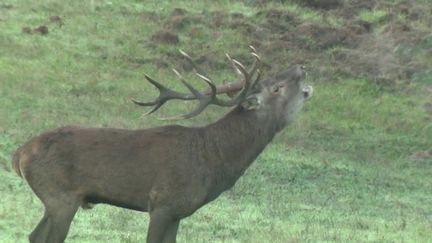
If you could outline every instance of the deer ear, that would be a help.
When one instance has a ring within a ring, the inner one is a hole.
[[[241,106],[247,110],[256,110],[260,108],[261,106],[261,100],[259,96],[257,95],[254,95],[247,97],[246,100],[241,103]]]

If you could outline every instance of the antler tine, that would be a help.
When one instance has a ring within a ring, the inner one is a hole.
[[[175,120],[188,119],[195,116],[199,115],[207,106],[213,103],[216,96],[217,89],[215,85],[212,83],[210,79],[201,74],[197,73],[196,74],[209,85],[211,91],[210,95],[206,95],[201,93],[197,90],[185,80],[181,74],[175,69],[173,69],[174,73],[178,76],[181,82],[189,89],[191,93],[195,95],[195,98],[199,100],[199,105],[191,112],[187,114],[178,116],[165,118],[161,118],[161,120]]]
[[[252,76],[254,72],[255,74],[255,71],[259,69],[261,63],[261,59],[259,55],[256,52],[255,48],[252,46],[249,47],[252,49],[251,55],[253,55],[255,59],[252,65],[252,66],[249,71],[251,74]]]
[[[190,94],[181,93],[170,89],[161,84],[153,79],[147,75],[145,75],[146,80],[156,87],[159,91],[159,96],[153,101],[147,102],[143,102],[132,99],[132,102],[138,105],[143,106],[154,106],[151,110],[144,114],[144,115],[148,115],[158,110],[163,104],[169,100],[173,99],[186,100],[192,100],[196,97],[190,95]]]
[[[198,115],[209,105],[212,103],[213,97],[203,96],[198,99],[199,101],[199,105],[191,112],[183,115],[171,117],[164,118],[160,118],[160,120],[177,120],[188,119]]]
[[[188,119],[198,115],[209,105],[202,105],[200,104],[196,109],[189,113],[184,115],[177,116],[171,117],[159,118],[159,120],[167,121],[172,120],[179,120]]]
[[[207,76],[203,70],[193,61],[192,57],[182,50],[180,49],[179,51],[182,56],[190,63],[197,73],[199,73],[203,74]]]
[[[248,72],[247,71],[249,79],[250,78],[254,75],[257,70],[259,71],[259,68],[261,60],[260,56],[256,53],[256,49],[252,46],[248,46],[252,49],[252,53],[251,53],[254,57],[255,58],[254,62]],[[238,74],[244,74],[237,66],[239,63],[244,69],[244,67],[240,62],[236,61],[238,63],[236,64],[235,65],[234,59],[232,59],[227,53],[226,56]],[[256,84],[259,79],[258,77],[254,82],[253,82],[251,87],[255,87]],[[239,82],[244,82],[244,80],[243,80]]]
[[[250,80],[251,76],[250,75],[246,70],[246,68],[238,61],[234,59],[232,59],[232,63],[234,64],[236,69],[238,69],[240,73],[242,73],[244,77],[243,83],[244,83],[240,92],[230,100],[224,100],[218,99],[216,96],[213,103],[220,106],[231,106],[239,104],[247,95],[250,89]]]
[[[239,98],[241,96],[247,95],[246,94],[249,90],[250,84],[250,80],[253,74],[254,73],[249,73],[243,65],[238,61],[234,59],[233,60],[233,61],[236,65],[240,72],[243,74],[244,78],[244,86],[242,92],[241,91],[239,95],[238,94]]]
[[[161,103],[159,103],[155,105],[152,109],[143,114],[143,116],[146,116],[153,113],[159,109],[165,102]]]
[[[251,88],[255,87],[261,77],[261,73],[259,68],[261,60],[254,47],[250,46],[253,52],[252,53],[255,59],[253,64],[251,68],[247,71],[244,65],[240,62],[232,58],[226,53],[226,56],[236,71],[243,76],[243,80],[231,83],[225,84],[220,87],[224,89],[224,92],[235,90],[242,90],[230,100],[222,100],[215,97],[213,104],[221,106],[232,106],[240,103],[249,93]],[[252,83],[251,80],[255,73],[258,73],[255,79]]]
[[[260,69],[259,69],[256,71],[257,75],[254,81],[251,86],[253,88],[257,85],[261,77],[262,73]]]
[[[210,91],[210,96],[215,97],[216,97],[217,92],[217,88],[211,80],[207,77],[199,73],[196,73],[196,75],[202,79],[209,85],[211,92]],[[208,95],[207,92],[206,95]]]
[[[174,73],[178,76],[179,80],[183,83],[196,98],[198,98],[202,96],[204,95],[202,94],[191,85],[187,82],[186,81],[183,77],[176,69],[172,69]]]
[[[252,51],[251,53],[255,58],[254,62],[250,70],[250,74],[251,73],[256,71],[257,68],[258,70],[261,63],[261,59],[259,55],[258,56],[257,51],[254,46],[250,45],[249,47]]]
[[[158,104],[157,100],[149,102],[144,102],[138,101],[133,98],[131,98],[131,101],[137,105],[144,106],[153,106],[157,104]]]
[[[239,69],[238,69],[234,63],[232,58],[231,57],[227,52],[226,54],[225,54],[227,58],[230,62],[232,66],[235,70],[237,74],[241,75],[241,73]]]
[[[255,57],[254,64],[253,62],[252,66],[249,71],[250,77],[252,78],[255,73],[257,73],[257,77],[254,82],[253,82],[251,86],[252,88],[255,87],[259,80],[261,76],[260,66],[261,64],[261,59],[259,55],[255,52],[250,53]],[[250,47],[255,51],[255,50],[251,45]]]

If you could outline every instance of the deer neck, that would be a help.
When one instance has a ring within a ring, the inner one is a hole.
[[[281,128],[273,123],[269,117],[259,117],[255,112],[246,110],[239,106],[234,109],[224,117],[218,121],[205,127],[204,134],[205,143],[208,144],[209,162],[214,166],[221,169],[225,175],[235,180],[240,177],[254,160],[263,150]]]

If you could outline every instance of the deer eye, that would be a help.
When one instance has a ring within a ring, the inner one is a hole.
[[[274,87],[273,85],[271,89],[272,93],[278,93],[279,92],[281,87],[283,86],[280,85],[274,85]]]

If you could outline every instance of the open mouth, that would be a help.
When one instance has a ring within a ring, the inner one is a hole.
[[[303,87],[303,90],[302,88],[303,95],[305,99],[310,99],[308,98],[312,97],[313,93],[313,87],[310,85],[306,85],[308,86]]]

